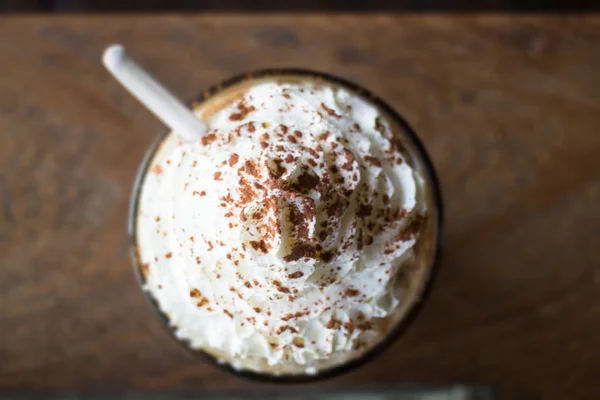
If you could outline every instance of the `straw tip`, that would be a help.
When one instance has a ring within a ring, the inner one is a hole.
[[[126,55],[126,51],[123,45],[119,44],[113,44],[105,49],[102,59],[103,63],[107,68],[112,70],[120,65],[123,61]]]

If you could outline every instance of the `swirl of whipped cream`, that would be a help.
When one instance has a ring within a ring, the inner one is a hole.
[[[380,337],[379,324],[402,301],[400,292],[391,289],[396,275],[414,255],[413,248],[426,212],[420,180],[392,136],[390,127],[373,106],[348,91],[322,84],[263,82],[248,89],[243,96],[205,121],[211,132],[196,143],[178,145],[152,168],[145,178],[138,216],[138,244],[147,274],[147,287],[175,328],[178,338],[187,340],[191,347],[210,351],[237,367],[264,371],[273,365],[281,371],[315,372],[322,361],[339,354],[349,354]]]

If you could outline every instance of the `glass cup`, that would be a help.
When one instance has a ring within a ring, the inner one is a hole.
[[[432,163],[424,147],[413,130],[404,119],[387,104],[364,89],[355,84],[328,74],[308,70],[288,69],[259,70],[258,71],[236,76],[208,89],[190,103],[194,108],[200,106],[221,108],[227,97],[227,92],[249,87],[255,82],[266,81],[302,81],[321,82],[347,90],[373,104],[394,128],[393,133],[404,149],[404,155],[409,161],[414,170],[424,179],[425,185],[428,216],[415,246],[417,263],[409,278],[405,282],[409,299],[389,317],[388,329],[378,342],[366,349],[358,356],[337,362],[312,374],[305,373],[283,374],[237,369],[204,350],[192,349],[187,343],[176,338],[169,321],[169,317],[162,312],[157,302],[148,291],[143,291],[152,308],[172,337],[188,351],[216,366],[239,376],[256,380],[280,383],[295,383],[319,380],[341,374],[354,369],[382,353],[414,320],[430,286],[433,274],[441,256],[443,208],[440,186]],[[168,131],[160,135],[147,152],[136,177],[130,204],[128,226],[131,254],[135,273],[142,288],[145,286],[146,276],[137,248],[137,223],[138,207],[142,186],[154,160],[165,150],[167,139],[172,138],[172,133]]]

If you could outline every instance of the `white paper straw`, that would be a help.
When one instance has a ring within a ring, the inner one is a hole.
[[[207,132],[206,125],[201,121],[181,102],[129,55],[122,45],[110,45],[103,54],[103,64],[124,87],[156,116],[186,141],[195,141]]]

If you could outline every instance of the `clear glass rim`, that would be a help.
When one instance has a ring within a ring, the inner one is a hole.
[[[359,356],[341,364],[319,371],[315,374],[284,374],[278,375],[247,370],[236,369],[228,363],[219,362],[217,358],[200,349],[192,349],[183,341],[176,338],[170,325],[169,318],[163,313],[154,297],[144,289],[145,277],[141,269],[136,237],[137,213],[142,184],[152,160],[160,145],[169,133],[169,129],[160,134],[147,151],[136,176],[129,205],[128,226],[128,234],[130,254],[136,277],[145,297],[171,337],[188,352],[220,369],[241,377],[257,381],[273,383],[305,383],[318,381],[340,375],[355,369],[374,359],[398,339],[401,335],[414,320],[431,289],[435,273],[439,265],[442,251],[443,203],[440,184],[432,162],[424,146],[414,131],[404,118],[386,103],[367,90],[349,81],[326,73],[304,69],[282,69],[265,69],[237,75],[209,88],[188,103],[202,102],[223,90],[246,80],[266,78],[270,76],[283,77],[287,75],[321,79],[349,89],[368,99],[380,108],[402,128],[404,134],[414,149],[412,156],[416,156],[422,165],[426,181],[429,185],[433,209],[431,214],[434,234],[432,262],[427,268],[421,290],[415,294],[418,300],[410,306],[406,313],[386,335],[383,339]]]

